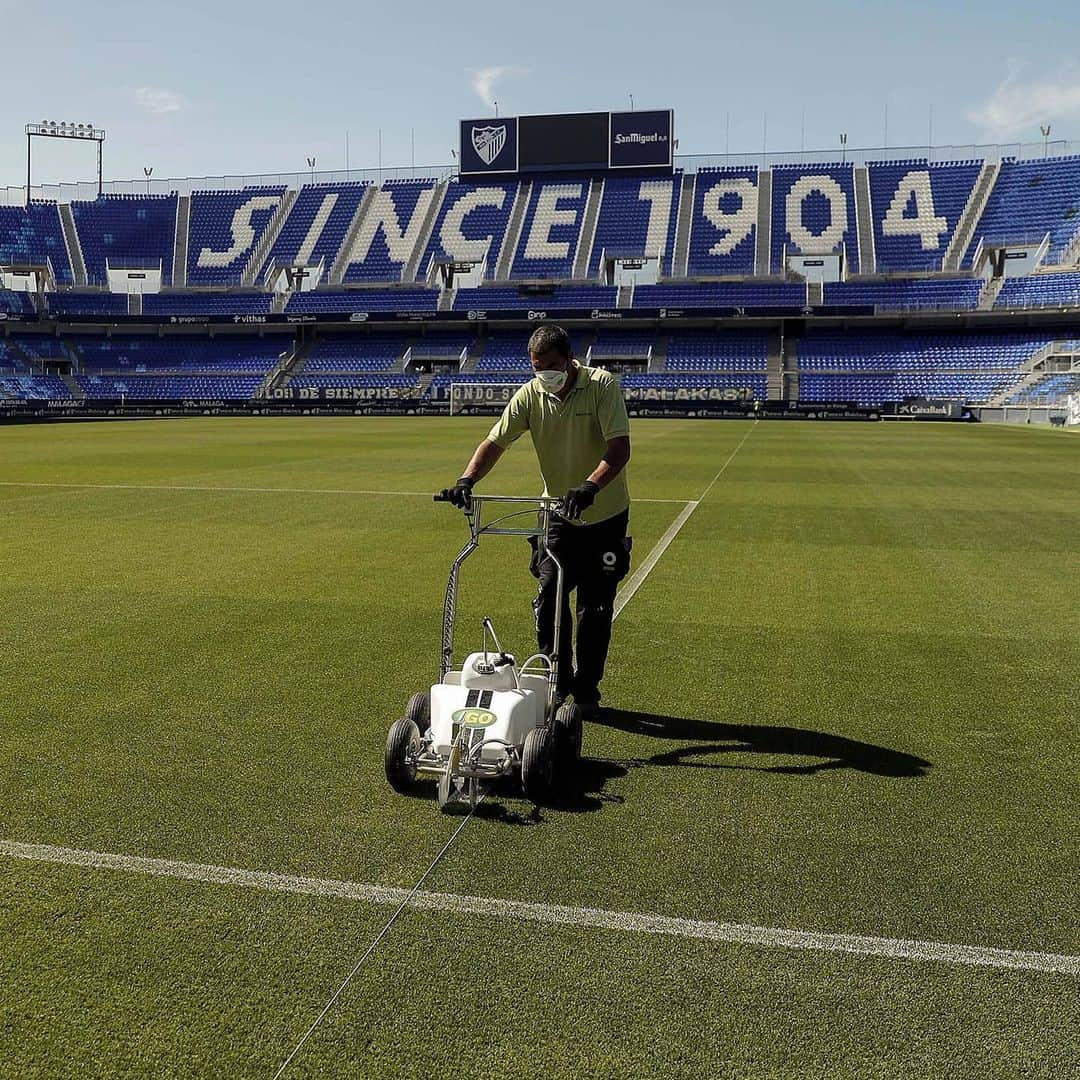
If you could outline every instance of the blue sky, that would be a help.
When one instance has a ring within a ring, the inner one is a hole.
[[[548,0],[545,4],[392,2],[205,2],[182,4],[0,1],[0,38],[7,91],[0,99],[0,187],[25,182],[25,122],[46,119],[91,122],[107,129],[105,179],[137,178],[151,164],[156,178],[304,170],[306,156],[315,155],[320,168],[344,168],[347,129],[352,167],[376,166],[380,128],[384,166],[416,164],[448,163],[458,118],[489,115],[487,101],[498,100],[503,115],[626,107],[631,92],[637,107],[674,107],[681,153],[760,152],[765,114],[769,151],[835,147],[843,130],[852,146],[882,146],[887,108],[889,146],[926,144],[930,106],[935,144],[1039,139],[1039,122],[1053,123],[1053,137],[1080,137],[1080,62],[1074,59],[1080,11],[1076,1],[911,3],[772,0],[767,3]],[[37,140],[34,181],[46,183],[92,177],[92,147]]]

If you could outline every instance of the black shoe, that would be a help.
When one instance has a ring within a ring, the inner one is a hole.
[[[583,721],[591,722],[597,719],[601,708],[599,702],[577,702],[578,707]]]

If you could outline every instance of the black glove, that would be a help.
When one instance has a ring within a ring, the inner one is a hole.
[[[579,486],[569,490],[563,500],[562,511],[563,516],[570,520],[575,520],[581,517],[582,513],[592,505],[599,491],[598,485],[591,481],[587,480]]]
[[[471,492],[474,482],[471,478],[462,477],[451,487],[442,490],[441,496],[459,509],[466,510],[471,509]]]

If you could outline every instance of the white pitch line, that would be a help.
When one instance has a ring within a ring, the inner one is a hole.
[[[615,597],[613,622],[629,602],[675,538],[678,533],[699,504],[697,500],[687,502],[682,510],[649,553],[645,560],[624,584]]]
[[[301,488],[274,487],[186,485],[120,484],[94,484],[58,482],[0,481],[0,487],[16,487],[58,489],[101,490],[162,491],[224,493],[243,493],[349,495],[400,497],[431,497],[435,492],[392,490]],[[672,499],[641,498],[633,500],[642,503],[669,504],[682,504],[686,500]]]
[[[641,565],[622,587],[615,598],[613,622],[639,589],[686,522],[713,488],[744,444],[758,422],[756,419],[697,500],[687,501],[682,511],[654,547]]]
[[[0,854],[21,860],[136,873],[179,880],[238,887],[464,915],[525,920],[531,922],[791,950],[804,950],[1080,976],[1080,956],[907,939],[806,931],[656,915],[433,892],[256,871],[187,862],[103,853],[87,850],[0,840]]]

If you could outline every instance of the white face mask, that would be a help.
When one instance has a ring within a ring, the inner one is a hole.
[[[565,371],[544,370],[535,372],[535,375],[544,390],[552,394],[558,394],[564,387],[569,374]]]

